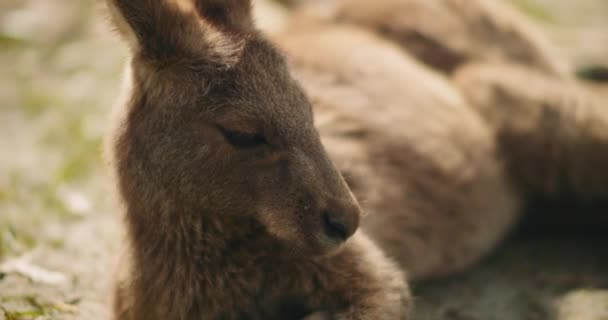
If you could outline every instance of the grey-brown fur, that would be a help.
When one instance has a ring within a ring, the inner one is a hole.
[[[290,30],[277,40],[288,53],[304,87],[315,103],[316,122],[324,142],[337,165],[343,172],[368,215],[363,221],[363,229],[415,279],[448,274],[463,269],[476,261],[500,239],[510,227],[517,216],[518,202],[497,158],[492,132],[453,86],[439,75],[429,71],[396,47],[371,33],[351,26],[316,25],[305,28],[298,24],[298,31]]]
[[[512,63],[474,63],[461,68],[455,75],[455,82],[465,94],[468,100],[488,122],[495,132],[500,151],[507,163],[510,174],[524,194],[533,196],[542,195],[556,199],[560,197],[573,197],[586,202],[605,200],[608,195],[608,176],[602,168],[608,160],[608,111],[602,101],[570,79],[553,77]]]
[[[519,197],[527,201],[539,197],[551,201],[560,201],[565,198],[586,204],[605,203],[608,179],[599,168],[605,163],[606,129],[608,119],[603,102],[587,91],[568,74],[572,69],[543,38],[530,22],[500,1],[482,0],[465,1],[457,0],[424,1],[410,0],[382,0],[371,2],[356,0],[340,0],[332,2],[333,13],[322,18],[333,23],[354,25],[373,32],[381,38],[394,43],[421,62],[442,73],[447,73],[449,79],[465,97],[469,105],[484,118],[493,133],[501,161],[506,163],[509,178],[513,181]],[[448,67],[440,63],[451,63]],[[311,20],[305,16],[304,21]]]
[[[125,209],[130,245],[115,293],[115,319],[295,319],[312,312],[338,319],[406,319],[409,309],[409,295],[401,271],[360,231],[343,244],[357,229],[360,212],[359,205],[326,154],[313,124],[310,104],[288,72],[281,55],[249,25],[238,20],[251,15],[249,1],[198,1],[193,5],[147,0],[108,0],[114,21],[132,48],[130,88],[125,103],[121,105],[109,143],[110,156]]]
[[[463,65],[473,61],[483,61],[490,62],[510,60],[552,75],[562,74],[564,66],[554,55],[543,37],[523,18],[501,1],[487,0],[447,0],[431,1],[409,0],[381,0],[377,1],[355,0],[318,0],[319,5],[310,10],[303,10],[306,21],[311,15],[335,22],[354,25],[364,28],[398,45],[429,66],[444,73],[451,73]]]
[[[564,63],[552,56],[529,24],[495,1],[477,0],[460,5],[458,0],[421,1],[403,0],[385,0],[373,1],[345,0],[324,2],[296,13],[292,28],[277,42],[284,43],[305,88],[314,101],[320,132],[330,153],[369,215],[362,223],[363,228],[389,256],[395,259],[413,280],[452,274],[471,265],[491,250],[519,219],[522,208],[538,198],[554,202],[566,198],[587,204],[606,200],[608,177],[597,170],[606,159],[606,132],[608,116],[602,106],[563,73]],[[603,214],[576,218],[569,214],[561,223],[607,221]],[[555,217],[545,218],[548,225],[560,220]],[[425,34],[424,41],[410,34]],[[445,50],[437,50],[436,43],[445,46]],[[458,51],[459,60],[449,56]],[[454,62],[449,67],[437,62]]]

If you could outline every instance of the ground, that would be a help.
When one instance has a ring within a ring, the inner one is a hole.
[[[98,0],[69,1],[3,0],[0,4],[0,141],[0,320],[43,319],[108,319],[108,289],[118,251],[124,235],[115,201],[110,194],[106,170],[101,155],[101,143],[109,112],[118,90],[126,51],[103,19]],[[476,268],[458,276],[414,286],[417,319],[491,320],[496,319],[608,319],[608,239],[592,234],[584,237],[559,233],[548,233],[543,235],[514,236]],[[567,57],[577,69],[608,64],[608,3],[604,0],[510,0],[541,26],[560,50],[556,53]],[[595,87],[598,92],[608,92],[605,88]]]

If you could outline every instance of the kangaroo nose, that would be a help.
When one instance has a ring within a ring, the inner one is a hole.
[[[331,206],[334,208],[328,208],[322,212],[322,222],[326,236],[332,239],[343,241],[347,239],[354,234],[358,227],[360,214],[358,206],[353,208],[340,208]]]

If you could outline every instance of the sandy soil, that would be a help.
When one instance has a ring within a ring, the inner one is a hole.
[[[125,51],[122,45],[108,29],[94,0],[70,1],[5,0],[0,3],[0,130],[0,280],[0,320],[35,319],[107,319],[107,294],[114,263],[123,235],[120,219],[107,190],[107,174],[101,159],[101,142],[108,113],[117,92]],[[465,320],[522,319],[608,319],[608,239],[600,234],[573,235],[555,232],[540,235],[521,234],[514,236],[476,268],[458,276],[413,286],[417,300],[416,318],[426,320],[444,319]],[[608,64],[608,3],[604,0],[512,0],[515,4],[537,21],[559,48],[558,53],[567,57],[578,67],[593,64]],[[273,28],[281,19],[266,10],[268,28]],[[608,96],[607,88],[596,86],[596,90]]]

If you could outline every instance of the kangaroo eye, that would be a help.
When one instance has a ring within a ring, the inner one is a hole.
[[[248,133],[225,129],[220,127],[219,129],[222,133],[228,142],[235,147],[244,149],[247,148],[252,148],[260,146],[266,144],[267,142],[263,135],[255,133]]]

